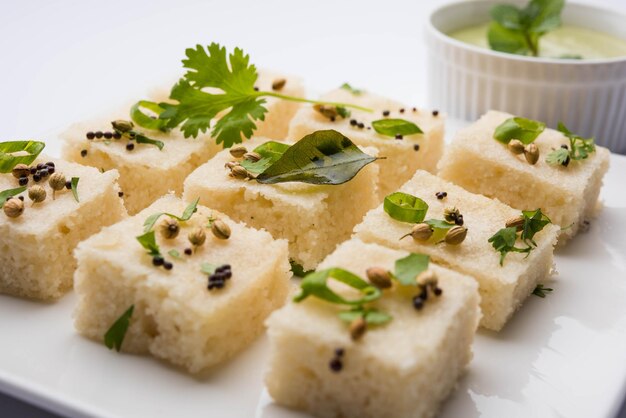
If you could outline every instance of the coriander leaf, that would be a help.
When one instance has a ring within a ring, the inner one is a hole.
[[[534,290],[533,290],[532,294],[539,297],[544,298],[546,297],[547,293],[549,293],[553,291],[553,290],[554,289],[545,287],[543,284],[538,284]]]
[[[346,118],[350,117],[351,113],[352,112],[345,107],[343,106],[336,106],[336,110],[339,116],[340,116],[345,119]]]
[[[136,124],[147,129],[167,131],[167,126],[166,128],[167,121],[158,117],[165,109],[158,104],[157,103],[145,100],[141,100],[133,105],[131,108],[130,113],[131,120]],[[156,117],[149,116],[142,111],[142,108],[147,109],[154,113]]]
[[[372,122],[372,126],[376,132],[382,135],[394,137],[397,135],[405,136],[415,134],[420,134],[424,132],[414,123],[403,119],[380,119]]]
[[[522,215],[524,219],[524,223],[522,229],[521,235],[521,239],[525,241],[529,241],[535,246],[537,245],[533,240],[535,234],[539,232],[547,225],[551,223],[551,221],[546,215],[542,213],[541,209],[538,209],[534,211],[522,211]]]
[[[588,158],[589,154],[595,152],[595,147],[594,138],[590,138],[586,139],[572,132],[560,121],[558,124],[557,130],[564,134],[568,138],[570,142],[570,158],[573,160],[579,160]]]
[[[266,170],[271,165],[280,159],[280,158],[289,147],[289,145],[274,141],[269,141],[257,146],[254,151],[263,157],[258,161],[254,162],[250,160],[243,159],[240,163],[240,165],[253,174],[258,174]]]
[[[172,249],[167,253],[172,257],[177,259],[181,259],[181,256],[179,251],[175,249]]]
[[[339,87],[342,89],[348,91],[354,95],[357,96],[363,94],[363,90],[352,87],[349,83],[346,82]]]
[[[313,272],[315,270],[304,270],[303,266],[292,259],[289,260],[290,264],[292,273],[296,276],[300,277],[304,277]]]
[[[209,263],[202,263],[201,268],[201,272],[205,274],[211,275],[215,273],[216,268],[217,270],[218,265],[216,265]]]
[[[186,207],[182,215],[178,216],[170,213],[162,212],[156,213],[147,217],[143,225],[144,227],[144,232],[149,232],[153,228],[157,221],[161,216],[166,215],[179,221],[184,222],[188,221],[197,210],[197,206],[199,201],[199,197],[197,199]]]
[[[314,272],[306,276],[301,282],[301,292],[294,298],[294,302],[299,302],[310,296],[314,296],[318,298],[334,304],[353,305],[361,305],[364,303],[371,302],[379,298],[382,294],[381,290],[372,285],[358,276],[346,270],[339,268],[331,268],[329,269]],[[330,277],[342,283],[359,291],[363,295],[359,298],[354,300],[348,300],[336,293],[328,287],[327,281]]]
[[[565,3],[564,0],[531,0],[522,13],[522,19],[524,20],[529,31],[534,33],[543,34],[557,28],[561,25],[561,20],[560,16]]]
[[[448,222],[444,220],[434,219],[430,219],[423,222],[430,226],[433,231],[430,241],[438,243],[444,240],[446,235],[447,231],[456,225],[456,224]]]
[[[80,178],[76,177],[72,177],[71,180],[71,189],[73,196],[76,201],[76,202],[80,202],[78,192],[78,185]]]
[[[515,226],[501,229],[488,239],[496,251],[500,252],[500,264],[502,267],[506,255],[510,252],[514,252],[529,253],[532,249],[532,247],[522,248],[515,247],[517,236],[517,231]]]
[[[514,117],[506,120],[495,129],[494,138],[503,143],[508,144],[511,140],[516,139],[525,144],[529,144],[535,141],[535,140],[545,129],[545,123],[520,117]]]
[[[362,318],[366,321],[367,325],[381,325],[386,323],[392,320],[392,316],[388,314],[378,310],[374,308],[365,308],[362,306],[358,306],[348,311],[343,311],[339,313],[339,317],[342,321],[347,322],[351,322],[358,318]]]
[[[6,142],[0,142],[0,173],[10,173],[17,164],[21,164],[30,165],[35,160],[45,147],[45,143],[37,141],[8,141]]]
[[[255,120],[264,121],[267,110],[264,106],[266,102],[264,99],[250,98],[233,106],[231,110],[220,118],[218,120],[212,132],[212,136],[215,137],[218,144],[224,142],[224,147],[228,147],[233,144],[242,142],[241,135],[248,139],[251,137],[256,127]]]
[[[411,253],[406,257],[396,260],[394,269],[393,277],[398,280],[402,284],[407,286],[416,284],[416,276],[428,269],[429,261],[430,259],[428,255]]]
[[[105,334],[104,337],[104,342],[106,346],[110,349],[114,349],[118,352],[120,351],[128,329],[130,324],[130,320],[132,316],[134,309],[134,305],[131,305],[111,326]]]
[[[27,190],[27,186],[25,186],[17,188],[4,190],[5,191],[0,192],[0,209],[2,208],[4,204],[9,198],[17,195]]]
[[[377,159],[364,153],[345,136],[334,130],[321,130],[308,135],[303,138],[287,149],[281,157],[255,178],[259,183],[272,184],[287,182],[297,182],[332,185],[342,184],[352,179],[363,167]]]
[[[134,139],[137,143],[143,144],[147,144],[156,146],[159,150],[163,149],[165,145],[162,141],[149,138],[146,136],[142,134],[135,132]]]
[[[147,250],[149,255],[154,257],[157,256],[161,256],[160,248],[156,242],[155,234],[154,230],[147,232],[140,236],[135,237],[143,248]]]
[[[565,164],[570,157],[570,153],[568,149],[560,148],[552,151],[547,155],[545,160],[548,164],[555,165],[561,165]]]
[[[424,219],[429,208],[427,203],[418,197],[402,192],[395,192],[385,196],[383,208],[385,212],[392,218],[401,222],[418,223]]]

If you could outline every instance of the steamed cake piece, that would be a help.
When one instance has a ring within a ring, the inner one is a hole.
[[[104,226],[113,224],[126,216],[126,211],[119,196],[118,173],[114,170],[103,173],[94,168],[72,163],[60,159],[41,157],[30,165],[54,163],[54,172],[63,174],[69,182],[73,176],[79,178],[77,190],[79,201],[75,200],[72,191],[65,188],[54,193],[48,182],[51,176],[44,177],[38,183],[30,175],[27,187],[37,185],[43,187],[46,193],[45,200],[33,205],[26,191],[11,199],[24,198],[24,209],[21,215],[13,218],[9,217],[4,211],[0,211],[0,233],[4,240],[0,252],[0,293],[41,300],[56,300],[72,288],[74,271],[77,267],[72,253],[77,244],[100,230]],[[10,173],[0,175],[0,191],[19,188],[18,180]]]
[[[399,293],[396,289],[383,291],[383,297],[376,301],[376,308],[391,315],[393,319],[385,325],[373,326],[357,341],[351,340],[347,325],[338,318],[338,311],[348,309],[311,297],[299,303],[292,302],[272,314],[267,322],[271,350],[266,383],[269,393],[278,404],[304,410],[318,417],[328,418],[431,417],[435,416],[442,402],[451,392],[472,357],[471,344],[480,317],[478,287],[472,278],[432,264],[428,268],[437,275],[442,294],[438,297],[431,296],[420,311],[413,308],[410,295]],[[408,253],[353,239],[342,244],[321,263],[320,268],[342,267],[365,279],[367,267],[379,267],[393,271],[395,260],[406,257]]]
[[[184,180],[196,167],[205,162],[221,148],[208,134],[201,134],[196,138],[185,138],[180,130],[174,129],[166,133],[135,127],[136,130],[153,139],[161,141],[166,145],[160,150],[151,144],[141,144],[124,139],[106,138],[87,139],[87,133],[113,133],[111,121],[120,119],[124,120],[128,119],[129,107],[122,109],[111,117],[74,124],[61,135],[64,142],[62,154],[65,159],[105,170],[116,169],[120,174],[119,183],[123,193],[124,202],[130,214],[134,214],[153,203],[158,198],[171,191],[178,194],[182,193],[182,185]],[[127,144],[132,144],[133,150],[127,150]]]
[[[290,257],[307,270],[312,269],[341,242],[349,238],[353,227],[359,222],[367,211],[378,203],[376,191],[378,168],[375,164],[366,165],[351,181],[338,185],[317,185],[294,182],[275,184],[262,184],[252,180],[243,180],[232,177],[225,164],[234,160],[228,150],[223,150],[208,162],[197,169],[185,180],[184,198],[188,200],[198,196],[201,202],[225,213],[235,220],[242,221],[253,227],[267,230],[276,238],[286,239],[289,243]],[[257,138],[244,144],[249,151],[268,140],[261,138]],[[375,154],[375,150],[362,150],[371,155]]]
[[[263,121],[255,121],[257,128],[255,132],[256,136],[274,139],[283,140],[287,138],[290,121],[301,106],[301,104],[297,102],[279,99],[274,97],[263,97],[264,102],[264,107],[268,110]],[[262,69],[258,71],[258,78],[255,86],[261,91],[268,91],[301,98],[305,97],[305,89],[301,78],[272,71]],[[168,102],[171,86],[155,88],[150,94],[151,100],[158,102]],[[280,87],[282,80],[286,82]]]
[[[497,199],[515,208],[524,209],[541,207],[554,223],[564,228],[559,237],[559,244],[564,243],[578,232],[581,225],[593,217],[602,183],[602,179],[609,167],[609,151],[605,148],[596,146],[596,152],[589,155],[587,159],[571,162],[567,167],[547,164],[545,158],[552,150],[569,143],[568,138],[556,130],[545,129],[534,142],[540,150],[539,161],[534,165],[528,164],[523,156],[517,156],[508,150],[507,146],[493,138],[495,130],[503,121],[514,116],[502,112],[490,111],[473,124],[457,133],[453,142],[447,149],[439,165],[439,175],[445,179],[459,185],[469,191]]]
[[[437,112],[433,112],[406,106],[401,103],[367,92],[356,95],[344,89],[336,89],[321,97],[320,100],[355,104],[373,109],[373,113],[350,109],[351,116],[347,118],[336,117],[333,122],[309,105],[303,106],[296,114],[291,123],[288,137],[293,140],[298,139],[311,132],[323,129],[336,129],[361,147],[374,147],[379,150],[378,155],[387,158],[376,161],[380,169],[379,186],[380,197],[393,191],[409,180],[418,168],[435,173],[437,163],[443,153],[444,141],[444,125],[445,117]],[[379,134],[371,127],[371,121],[386,119],[404,119],[416,124],[425,133],[405,136],[401,139]],[[382,112],[388,113],[387,117]]]
[[[228,359],[248,346],[264,329],[263,322],[269,313],[283,305],[287,296],[290,275],[286,241],[272,239],[267,232],[255,230],[233,221],[216,211],[200,206],[188,222],[180,222],[180,232],[175,239],[165,239],[159,232],[159,220],[155,229],[157,243],[166,263],[172,263],[171,270],[153,265],[153,259],[134,237],[143,235],[145,218],[156,213],[165,212],[180,216],[188,205],[169,194],[136,215],[106,229],[80,244],[75,253],[78,263],[75,279],[78,304],[75,310],[75,326],[79,333],[100,342],[109,328],[129,307],[134,306],[129,327],[122,345],[122,351],[141,354],[148,353],[195,373]],[[232,275],[221,288],[207,289],[211,279],[201,270],[203,263],[221,266],[228,264]],[[218,239],[206,226],[209,218],[223,220],[231,230],[230,239]],[[206,229],[206,241],[189,256],[183,250],[189,247],[188,234],[196,228]],[[181,253],[178,258],[169,253],[174,249]]]
[[[413,178],[402,187],[400,191],[416,196],[430,205],[425,219],[444,219],[443,211],[447,208],[456,207],[463,216],[464,225],[468,230],[465,240],[459,245],[438,244],[413,240],[410,236],[399,239],[410,232],[412,224],[393,220],[384,210],[382,205],[370,211],[364,218],[363,222],[355,227],[355,236],[365,242],[375,243],[392,248],[427,254],[433,261],[475,278],[479,283],[483,316],[480,326],[499,331],[540,281],[549,276],[553,261],[553,250],[560,228],[550,223],[534,237],[537,247],[528,254],[509,253],[501,266],[500,255],[487,240],[506,225],[506,221],[520,215],[520,211],[494,200],[468,192],[463,189],[424,171],[418,171]],[[437,192],[446,192],[447,196],[441,200],[436,197]],[[529,210],[538,209],[529,206]]]

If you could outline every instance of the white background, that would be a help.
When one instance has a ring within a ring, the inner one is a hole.
[[[34,138],[54,142],[55,134],[72,122],[91,117],[104,110],[143,96],[149,88],[166,83],[180,75],[184,49],[199,43],[219,42],[230,47],[241,46],[257,65],[303,76],[312,90],[323,91],[337,86],[345,81],[416,105],[425,105],[425,47],[423,41],[424,22],[430,10],[443,1],[243,1],[90,1],[2,1],[0,8],[0,139],[5,140]],[[0,397],[0,416],[24,415],[28,412]],[[625,0],[607,0],[587,2],[625,9]]]

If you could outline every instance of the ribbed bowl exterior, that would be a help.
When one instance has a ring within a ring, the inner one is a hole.
[[[484,50],[461,43],[440,32],[432,18],[426,33],[428,47],[429,97],[431,107],[443,110],[453,117],[469,120],[475,120],[489,109],[501,110],[517,115],[546,122],[551,127],[556,127],[560,120],[571,130],[586,137],[594,136],[598,144],[605,146],[618,153],[626,154],[626,59],[576,61],[532,59]],[[438,20],[445,19],[445,14],[439,13]]]

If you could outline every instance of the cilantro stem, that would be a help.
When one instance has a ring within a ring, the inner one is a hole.
[[[373,109],[360,106],[352,104],[344,103],[333,102],[314,100],[307,99],[284,95],[277,93],[265,91],[260,91],[255,93],[255,96],[269,96],[291,101],[298,102],[316,104],[335,106],[342,107],[351,108],[371,113],[375,112]]]

